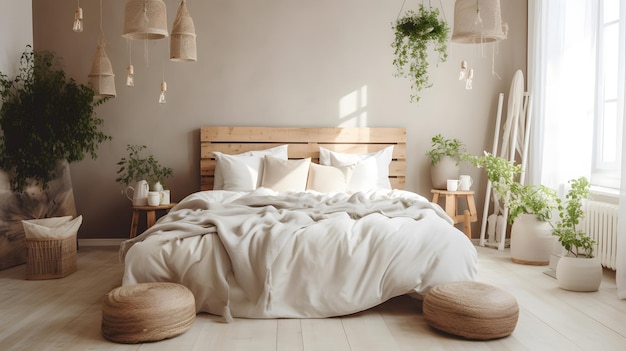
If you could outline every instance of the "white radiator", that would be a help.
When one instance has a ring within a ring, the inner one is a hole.
[[[617,244],[618,218],[618,213],[619,209],[618,205],[599,201],[587,201],[584,206],[585,218],[583,223],[585,232],[593,238],[597,244],[597,250],[596,254],[600,259],[603,266],[615,270],[616,268]]]

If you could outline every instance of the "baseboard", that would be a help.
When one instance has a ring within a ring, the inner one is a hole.
[[[115,246],[119,247],[123,241],[127,240],[128,239],[119,238],[115,238],[117,239],[78,239],[78,246],[80,247],[107,246]]]

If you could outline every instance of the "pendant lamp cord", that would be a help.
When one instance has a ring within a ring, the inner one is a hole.
[[[104,39],[102,21],[102,0],[100,0],[99,3],[99,8],[100,14],[99,12],[100,20],[100,27],[99,42],[99,46],[105,47],[104,46]],[[102,74],[100,74],[98,78],[98,93],[101,94],[102,92]],[[102,59],[98,58],[100,66],[102,65]]]
[[[406,0],[403,0],[402,4],[397,16],[396,21],[399,19],[402,12],[404,6],[406,2]]]
[[[447,20],[445,15],[445,11],[441,0],[439,0],[439,5],[441,9],[442,16],[445,22],[447,23]],[[397,15],[396,20],[397,22],[402,12],[404,6],[406,2],[406,0],[403,0],[401,7]],[[430,0],[428,2],[430,8],[432,9],[432,5]],[[422,0],[422,7],[424,4],[424,0]],[[184,3],[185,0],[183,0]]]

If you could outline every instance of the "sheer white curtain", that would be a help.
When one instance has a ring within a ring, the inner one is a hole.
[[[556,188],[575,177],[590,175],[592,166],[594,93],[595,79],[596,37],[599,0],[529,0],[528,84],[535,103],[532,111],[535,125],[529,162],[528,179],[533,184],[543,184]],[[619,297],[626,300],[626,152],[622,152],[620,203],[618,234],[617,283]],[[622,14],[626,9],[626,0],[620,0]],[[626,122],[622,130],[623,140],[626,140]],[[625,50],[626,43],[622,43],[620,49]],[[621,89],[626,98],[626,86]],[[622,143],[623,151],[626,143]]]
[[[626,299],[626,152],[622,152],[621,185],[620,189],[618,229],[618,241],[616,278],[619,298]],[[626,136],[626,122],[623,125],[623,136]],[[624,88],[624,101],[626,101],[626,85]],[[624,121],[626,121],[626,109],[624,109]],[[623,149],[626,144],[626,142],[622,144]]]
[[[598,5],[598,0],[529,0],[529,56],[528,60],[529,86],[534,98],[533,115],[535,121],[531,154],[529,161],[529,179],[531,183],[547,185],[556,189],[570,179],[582,176],[590,177],[593,145],[593,131],[595,72],[595,42]]]

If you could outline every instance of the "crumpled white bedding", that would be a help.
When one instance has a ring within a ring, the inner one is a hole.
[[[170,281],[186,285],[195,295],[197,310],[223,316],[228,320],[233,316],[251,318],[317,318],[344,315],[368,309],[398,295],[413,293],[423,295],[437,283],[460,280],[475,280],[477,272],[476,250],[464,234],[452,225],[450,219],[440,207],[414,193],[398,190],[348,194],[323,194],[314,192],[280,193],[262,188],[253,192],[207,191],[189,195],[143,234],[122,244],[121,253],[125,261],[123,285],[155,281]]]

